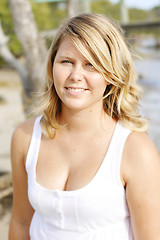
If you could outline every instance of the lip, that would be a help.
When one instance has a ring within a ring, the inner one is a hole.
[[[88,90],[90,90],[85,88],[80,87],[76,87],[68,86],[69,87],[65,87],[65,88],[70,95],[79,95],[83,94]]]

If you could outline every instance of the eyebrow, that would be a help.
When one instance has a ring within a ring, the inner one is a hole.
[[[61,55],[56,58],[61,59],[69,59],[70,60],[74,58],[64,55]]]
[[[73,61],[74,60],[74,56],[72,57],[71,57],[64,55],[60,55],[56,58],[59,60],[64,60],[62,59],[71,60]],[[84,61],[87,62],[91,62],[89,61],[88,61],[84,56]]]

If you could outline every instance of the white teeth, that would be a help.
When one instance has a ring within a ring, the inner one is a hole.
[[[80,92],[85,91],[85,89],[79,88],[68,88],[68,90],[75,92]]]

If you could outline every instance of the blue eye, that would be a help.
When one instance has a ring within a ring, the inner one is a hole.
[[[86,62],[86,67],[88,67],[88,68],[93,70],[94,68],[94,67],[89,61],[87,64]]]
[[[86,65],[90,67],[94,67],[93,66],[90,62],[87,62]]]
[[[86,64],[89,66],[94,66],[89,62]]]
[[[73,63],[71,61],[67,60],[63,60],[62,63]]]

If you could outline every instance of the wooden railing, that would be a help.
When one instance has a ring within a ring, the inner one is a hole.
[[[135,29],[137,30],[140,29],[138,30],[144,29],[148,29],[159,28],[160,30],[160,21],[152,22],[148,22],[144,21],[146,22],[138,22],[126,24],[123,24],[121,25],[123,29],[125,29],[127,31]]]

